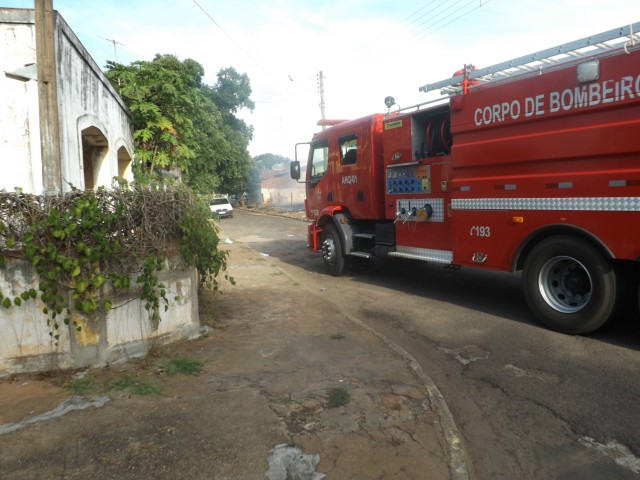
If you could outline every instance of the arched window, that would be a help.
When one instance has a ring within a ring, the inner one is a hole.
[[[94,189],[100,185],[108,185],[110,181],[105,182],[103,177],[105,173],[103,169],[109,170],[104,160],[108,151],[108,143],[107,139],[101,131],[95,125],[82,130],[82,153],[83,165],[84,189]]]
[[[123,178],[129,181],[133,181],[132,164],[132,159],[127,150],[123,145],[118,150],[117,154],[118,164],[118,176]]]

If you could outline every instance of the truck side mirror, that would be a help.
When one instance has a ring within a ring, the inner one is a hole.
[[[300,178],[300,162],[296,160],[290,162],[290,174],[291,178],[295,180],[299,180]]]

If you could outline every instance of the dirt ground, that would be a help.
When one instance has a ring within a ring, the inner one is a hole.
[[[277,262],[239,244],[227,245],[231,252],[229,273],[235,277],[237,285],[223,284],[221,293],[206,292],[201,296],[200,313],[204,333],[200,339],[166,346],[153,346],[147,358],[87,371],[13,376],[0,379],[0,428],[10,426],[12,431],[0,434],[0,479],[175,479],[264,479],[270,451],[279,444],[296,445],[303,453],[320,455],[315,471],[333,479],[451,479],[448,449],[438,416],[426,390],[405,362],[371,333],[326,306],[319,295],[299,293],[305,286],[296,283]],[[78,395],[87,402],[103,398],[105,406],[93,406],[33,424],[28,421]],[[179,358],[202,362],[200,373],[167,375],[167,362]]]

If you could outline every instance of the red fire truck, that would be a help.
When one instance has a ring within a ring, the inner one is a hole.
[[[311,222],[308,228],[308,247],[320,252],[331,275],[342,275],[349,257],[393,257],[458,266],[469,266],[506,271],[521,271],[525,297],[534,314],[549,328],[572,334],[591,332],[602,326],[621,308],[623,286],[637,285],[640,269],[640,34],[640,22],[482,69],[468,66],[449,79],[420,87],[420,91],[442,91],[442,99],[403,109],[395,108],[392,97],[385,100],[389,112],[338,123],[316,134],[310,143],[306,169],[306,213]],[[291,177],[300,180],[300,160],[291,162]]]

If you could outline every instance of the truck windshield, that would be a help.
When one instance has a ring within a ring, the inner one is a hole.
[[[310,181],[317,181],[323,177],[328,168],[328,144],[323,142],[324,143],[312,145],[309,156],[310,170],[309,169],[310,177]]]

